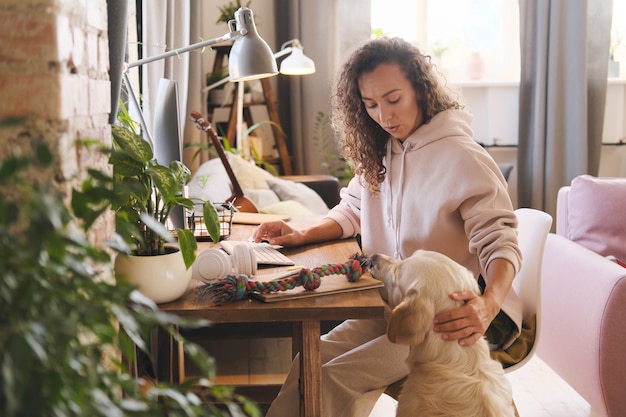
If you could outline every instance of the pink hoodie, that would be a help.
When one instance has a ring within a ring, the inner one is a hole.
[[[497,258],[508,259],[518,272],[521,264],[521,254],[517,244],[517,221],[507,190],[507,184],[496,163],[488,153],[474,141],[470,114],[461,110],[448,110],[438,114],[419,128],[403,142],[393,138],[388,141],[385,162],[387,174],[377,198],[360,185],[359,178],[355,177],[341,192],[342,201],[327,215],[343,228],[343,238],[361,233],[364,253],[383,253],[400,259],[410,256],[417,248],[441,252],[472,271],[476,277],[485,271],[490,261]],[[521,304],[515,292],[511,290],[501,309],[521,328]]]

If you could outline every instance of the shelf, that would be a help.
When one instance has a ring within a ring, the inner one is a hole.
[[[219,104],[207,103],[207,108],[211,110],[211,109],[226,108],[231,108],[232,106],[232,102],[228,102],[230,103]],[[254,101],[250,102],[244,102],[244,109],[245,107],[254,106],[265,106],[265,102],[263,101]]]
[[[263,99],[249,102],[244,102],[243,109],[243,118],[249,127],[255,125],[250,108],[256,106],[263,106],[267,109],[268,118],[272,123],[271,127],[276,150],[277,150],[279,157],[275,164],[273,159],[264,159],[264,161],[278,166],[280,175],[292,175],[292,162],[286,142],[285,136],[281,126],[277,106],[277,102],[270,83],[267,78],[260,78],[263,94]],[[214,123],[213,114],[216,109],[225,108],[230,109],[230,114],[228,120],[228,128],[226,136],[231,146],[234,146],[237,133],[237,106],[238,94],[237,96],[238,83],[234,83],[236,87],[232,93],[232,99],[227,103],[211,103],[207,96],[207,120]],[[216,49],[216,54],[213,71],[221,68],[224,60],[228,55],[230,48],[224,48],[220,49]]]

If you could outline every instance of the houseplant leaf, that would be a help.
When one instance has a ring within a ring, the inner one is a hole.
[[[187,229],[177,229],[178,239],[184,261],[187,268],[190,268],[195,260],[196,256],[197,248],[197,243],[195,238],[193,232]]]

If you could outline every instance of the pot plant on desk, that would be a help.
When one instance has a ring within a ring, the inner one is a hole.
[[[186,291],[192,276],[191,267],[196,257],[197,245],[193,232],[188,229],[177,229],[178,245],[173,245],[175,239],[165,226],[174,208],[180,207],[193,211],[195,202],[184,196],[184,188],[190,176],[190,170],[180,161],[174,161],[168,166],[160,165],[154,157],[152,147],[142,137],[135,133],[130,122],[112,126],[114,144],[109,161],[113,168],[113,188],[115,196],[112,203],[116,216],[116,229],[118,234],[129,247],[115,259],[115,268],[118,279],[124,278],[136,286],[142,293],[158,303],[170,302],[178,298]],[[212,240],[218,242],[220,234],[220,225],[216,209],[211,202],[203,201],[203,217],[206,228]]]

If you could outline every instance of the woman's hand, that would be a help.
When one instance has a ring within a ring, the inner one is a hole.
[[[301,232],[294,229],[283,221],[273,221],[260,224],[255,230],[252,236],[254,242],[258,243],[264,241],[274,245],[289,246],[297,246],[303,244],[304,240]]]
[[[339,239],[342,235],[342,229],[336,222],[330,219],[323,219],[321,222],[311,227],[301,230],[294,229],[284,221],[276,221],[264,223],[258,226],[252,236],[253,240],[258,243],[263,241],[267,241],[271,244],[280,245],[288,247],[298,246],[311,243]]]
[[[466,302],[463,306],[444,312],[436,316],[434,322],[434,331],[441,333],[444,340],[458,340],[458,343],[463,346],[471,345],[480,339],[485,333],[487,329],[500,310],[500,306],[495,301],[488,297],[478,295],[470,291],[456,292],[450,295],[453,300]]]
[[[442,337],[446,340],[457,340],[460,345],[466,346],[474,343],[482,337],[499,312],[504,299],[511,288],[515,273],[513,265],[507,260],[499,258],[490,262],[486,276],[486,282],[487,286],[482,297],[470,291],[456,292],[450,295],[453,300],[465,302],[463,306],[441,313],[434,318],[434,331],[443,333]]]

